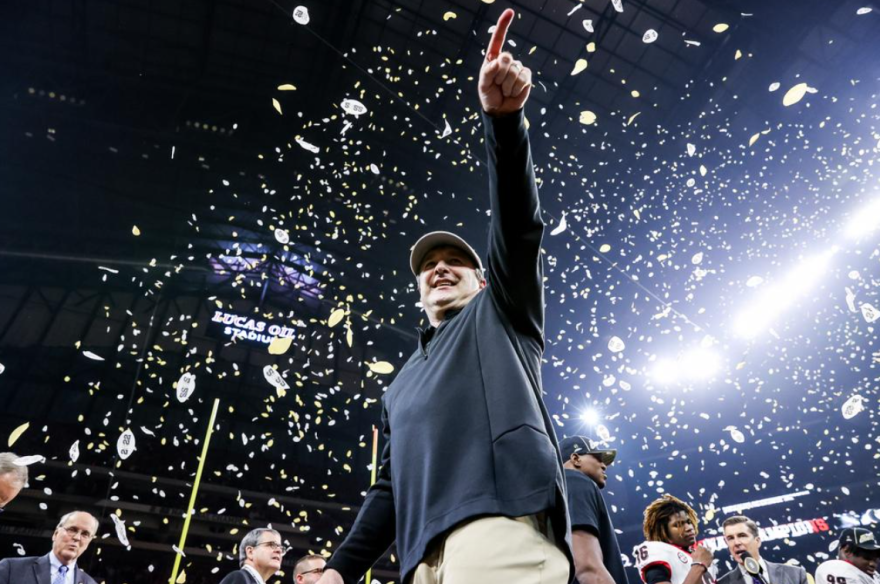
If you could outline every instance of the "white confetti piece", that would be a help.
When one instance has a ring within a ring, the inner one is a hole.
[[[845,287],[845,301],[850,312],[856,313],[860,311],[855,304],[855,294],[849,287]]]
[[[172,548],[175,553],[183,557],[186,557],[185,553],[179,548],[175,545],[172,545]]]
[[[342,101],[341,107],[343,110],[345,112],[356,117],[364,114],[367,110],[366,106],[359,101],[352,99],[347,98]]]
[[[772,82],[768,89],[769,92],[774,92],[778,90],[780,88],[781,84],[778,82]]]
[[[126,429],[119,437],[117,441],[117,451],[119,456],[123,461],[130,457],[132,453],[136,450],[136,437],[130,429]]]
[[[857,15],[864,15],[868,14],[873,11],[871,7],[860,7],[856,12]]]
[[[441,138],[444,138],[452,134],[452,129],[448,121],[449,120],[444,120],[445,126],[443,131],[441,134]]]
[[[3,374],[5,371],[5,365],[1,363],[0,364],[0,374]]]
[[[24,556],[27,554],[23,545],[18,543],[14,543],[13,545],[16,549],[16,553],[20,556]]]
[[[644,34],[642,40],[644,43],[649,44],[655,42],[659,36],[656,30],[652,29],[648,29]]]
[[[608,348],[610,352],[617,353],[623,351],[625,348],[625,344],[623,340],[617,336],[613,336],[608,343]]]
[[[582,21],[582,24],[585,30],[590,33],[594,33],[594,28],[593,21],[590,19],[586,19]]]
[[[106,360],[102,357],[90,351],[84,351],[83,354],[86,358],[97,361],[103,361]]]
[[[693,256],[691,260],[692,264],[697,265],[699,265],[703,260],[704,255],[703,252],[698,252]]]
[[[611,0],[614,8],[617,12],[621,13],[624,11],[623,7],[622,0]]]
[[[277,241],[285,246],[290,241],[290,237],[288,231],[280,228],[276,228],[274,232],[274,236]]]
[[[747,280],[746,285],[747,287],[754,288],[762,284],[764,280],[761,276],[752,276]]]
[[[78,461],[80,455],[80,451],[79,440],[76,440],[71,446],[69,450],[69,455],[70,461],[74,463]]]
[[[871,323],[875,322],[880,316],[880,312],[872,305],[867,303],[863,303],[860,307],[861,312],[866,322]]]
[[[114,524],[117,537],[121,544],[126,547],[130,547],[125,526],[125,521],[122,520],[114,513],[110,515],[110,516]]]
[[[685,44],[689,46],[694,46],[698,47],[702,45],[699,41],[691,40],[684,40]]]
[[[565,213],[563,213],[560,220],[559,224],[550,232],[551,236],[558,235],[564,232],[567,228],[567,223]]]
[[[177,400],[182,403],[188,400],[194,392],[196,388],[196,376],[190,372],[186,372],[178,379],[176,390]]]
[[[598,425],[596,429],[597,435],[602,442],[609,442],[612,438],[610,432],[606,426],[602,425]]]
[[[17,466],[29,466],[36,463],[40,463],[45,462],[46,458],[40,455],[31,455],[17,458],[12,462]]]
[[[380,170],[378,166],[375,164],[370,164],[370,170],[373,174],[378,175],[380,174]]]
[[[862,395],[855,394],[848,399],[843,405],[841,411],[844,418],[848,420],[853,418],[865,409],[864,403],[865,399]]]
[[[728,426],[723,430],[729,432],[732,440],[738,443],[745,443],[745,437],[743,433],[738,429],[734,426]]]
[[[293,17],[294,21],[301,25],[307,25],[310,20],[308,9],[304,6],[297,6],[293,12]]]
[[[692,157],[693,156],[695,155],[696,151],[696,147],[694,144],[688,143],[686,146],[688,156]]]
[[[295,140],[301,147],[311,152],[316,154],[320,152],[320,148],[306,141],[301,138],[297,137]]]
[[[268,383],[277,389],[289,390],[289,385],[274,367],[270,365],[266,365],[263,369],[263,374]]]

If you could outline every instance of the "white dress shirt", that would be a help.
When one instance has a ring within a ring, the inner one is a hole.
[[[54,584],[60,568],[63,565],[59,559],[55,556],[54,552],[49,554],[50,564],[50,584]],[[75,561],[67,565],[68,569],[65,575],[64,584],[75,584],[74,577],[76,563]]]

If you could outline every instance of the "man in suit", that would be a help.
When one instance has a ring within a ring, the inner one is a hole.
[[[257,528],[245,535],[239,547],[239,553],[241,569],[227,575],[219,584],[265,584],[276,573],[280,570],[282,558],[287,549],[282,543],[280,533],[272,529],[266,528]]]
[[[313,554],[308,554],[297,560],[294,569],[294,580],[295,584],[315,584],[319,580],[323,573],[327,561],[321,555]]]
[[[0,584],[96,584],[96,580],[77,567],[77,560],[88,547],[97,534],[99,523],[97,519],[89,513],[81,511],[74,511],[62,517],[52,537],[53,546],[51,552],[41,557],[33,557],[11,558],[0,561]]]
[[[11,452],[0,453],[0,513],[2,513],[5,507],[16,497],[27,482],[28,476],[28,471],[26,466],[21,466],[14,463],[19,457],[15,454]]]
[[[807,584],[807,576],[804,567],[773,563],[761,559],[759,551],[761,543],[760,533],[757,524],[746,516],[732,516],[722,523],[724,537],[731,555],[738,565],[718,580],[718,584]],[[760,576],[753,576],[745,569],[744,562],[745,558],[744,552],[754,559],[760,567]]]

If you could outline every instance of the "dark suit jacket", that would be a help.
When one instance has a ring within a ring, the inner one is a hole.
[[[0,561],[0,584],[50,584],[50,565],[49,554],[41,557],[8,558]],[[93,578],[76,566],[74,573],[74,583],[79,584],[97,584]]]
[[[767,566],[768,574],[764,575],[766,581],[770,584],[807,584],[807,577],[805,568],[798,566],[792,566],[774,563],[764,560]],[[731,571],[719,578],[717,584],[752,584],[751,580],[746,582],[738,566]]]
[[[242,569],[229,573],[219,584],[258,584],[254,577],[247,571]],[[1,581],[0,584],[4,584]]]

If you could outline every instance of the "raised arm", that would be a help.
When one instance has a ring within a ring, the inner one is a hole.
[[[528,137],[524,123],[523,107],[531,90],[531,71],[502,49],[507,31],[514,16],[513,10],[508,9],[502,13],[487,49],[485,59],[481,68],[478,89],[483,112],[489,172],[491,218],[487,264],[489,289],[516,328],[537,338],[543,334],[543,273],[540,258],[540,248],[544,225],[542,220]]]
[[[390,430],[386,411],[383,406],[382,419],[385,442],[381,458],[381,467],[377,475],[377,481],[369,490],[359,513],[346,539],[330,559],[318,584],[355,584],[394,542],[396,533],[396,520],[390,472],[391,467]]]

